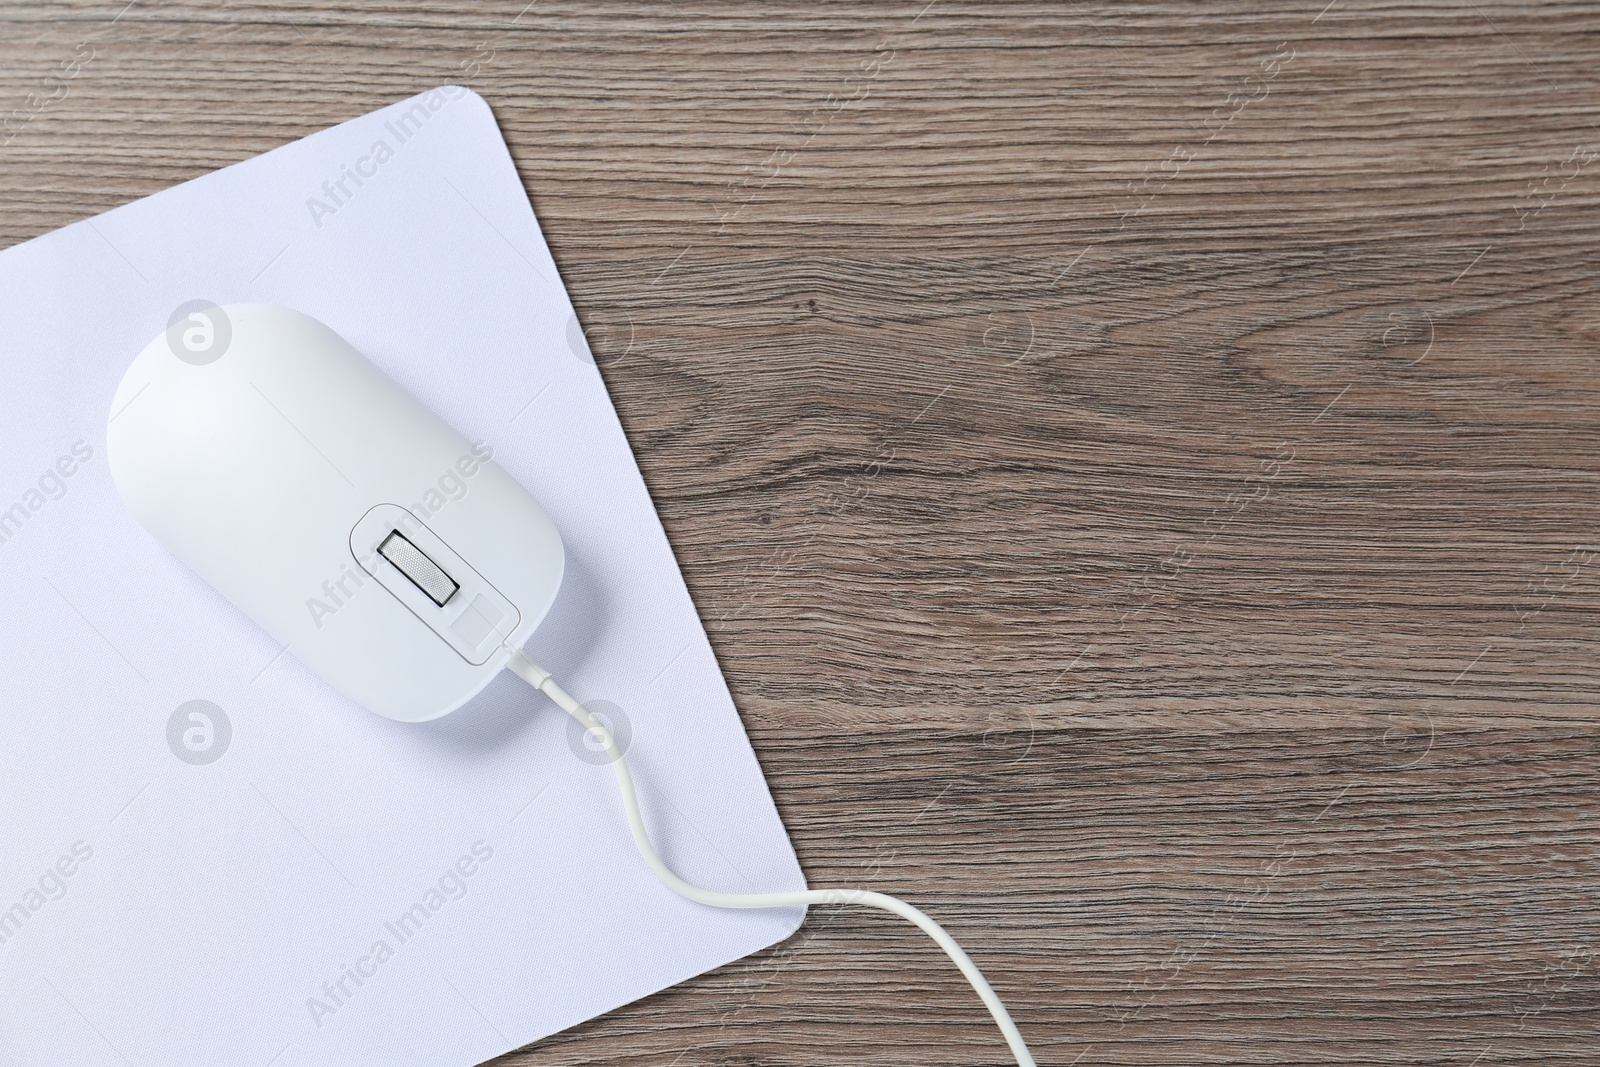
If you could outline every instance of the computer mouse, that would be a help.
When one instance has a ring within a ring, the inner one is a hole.
[[[428,721],[458,709],[488,684],[541,623],[556,595],[565,567],[562,541],[553,523],[528,491],[493,461],[490,447],[470,442],[416,400],[332,329],[308,315],[281,306],[244,304],[201,307],[150,342],[132,363],[115,394],[107,429],[108,462],[116,487],[137,520],[175,555],[333,688],[372,712],[406,722]]]

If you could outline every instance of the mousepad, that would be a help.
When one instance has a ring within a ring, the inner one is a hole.
[[[467,1067],[779,942],[799,926],[801,912],[725,912],[689,904],[659,885],[634,853],[606,761],[560,711],[507,672],[458,713],[420,726],[384,720],[339,697],[165,551],[121,505],[105,464],[105,428],[115,385],[144,344],[197,307],[252,301],[288,305],[323,320],[519,480],[549,511],[568,547],[567,575],[551,613],[526,648],[623,739],[662,855],[688,880],[722,891],[800,890],[803,877],[600,376],[489,106],[466,88],[442,87],[0,253],[0,571],[8,610],[0,613],[4,740],[0,747],[0,1062],[12,1067],[162,1067],[225,1063],[242,1067]],[[467,478],[443,478],[427,507],[446,508],[472,489]]]

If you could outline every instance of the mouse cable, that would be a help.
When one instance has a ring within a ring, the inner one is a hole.
[[[615,773],[634,843],[645,863],[662,883],[682,897],[703,905],[728,909],[770,909],[822,904],[857,904],[888,911],[910,921],[927,933],[957,965],[989,1010],[1005,1038],[1019,1067],[1036,1067],[1035,1061],[1005,1006],[977,966],[951,935],[923,911],[894,897],[873,891],[834,889],[755,894],[733,894],[710,891],[685,882],[664,864],[653,846],[644,823],[633,778],[613,736],[593,715],[556,683],[551,674],[518,650],[513,650],[509,667],[532,687],[544,693],[570,715],[603,745]]]

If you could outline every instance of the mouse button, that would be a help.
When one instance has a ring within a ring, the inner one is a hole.
[[[452,626],[452,631],[475,651],[480,651],[491,636],[495,635],[498,627],[505,617],[486,596],[479,594],[467,606]]]
[[[521,621],[520,610],[467,561],[410,511],[395,504],[381,504],[371,509],[351,531],[350,548],[360,566],[468,663],[478,667],[488,662],[501,643],[514,633]]]

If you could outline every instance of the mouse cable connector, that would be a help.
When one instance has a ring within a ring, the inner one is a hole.
[[[1036,1067],[1035,1061],[1002,1001],[964,950],[937,922],[916,907],[886,894],[864,890],[830,889],[754,894],[732,894],[706,890],[683,881],[662,861],[648,836],[633,779],[617,743],[607,728],[555,682],[551,674],[514,648],[509,664],[511,670],[562,708],[602,744],[616,776],[633,840],[644,862],[664,885],[682,897],[699,904],[726,909],[772,909],[825,904],[854,904],[877,908],[897,915],[920,927],[945,951],[976,991],[998,1025],[1019,1067]]]

